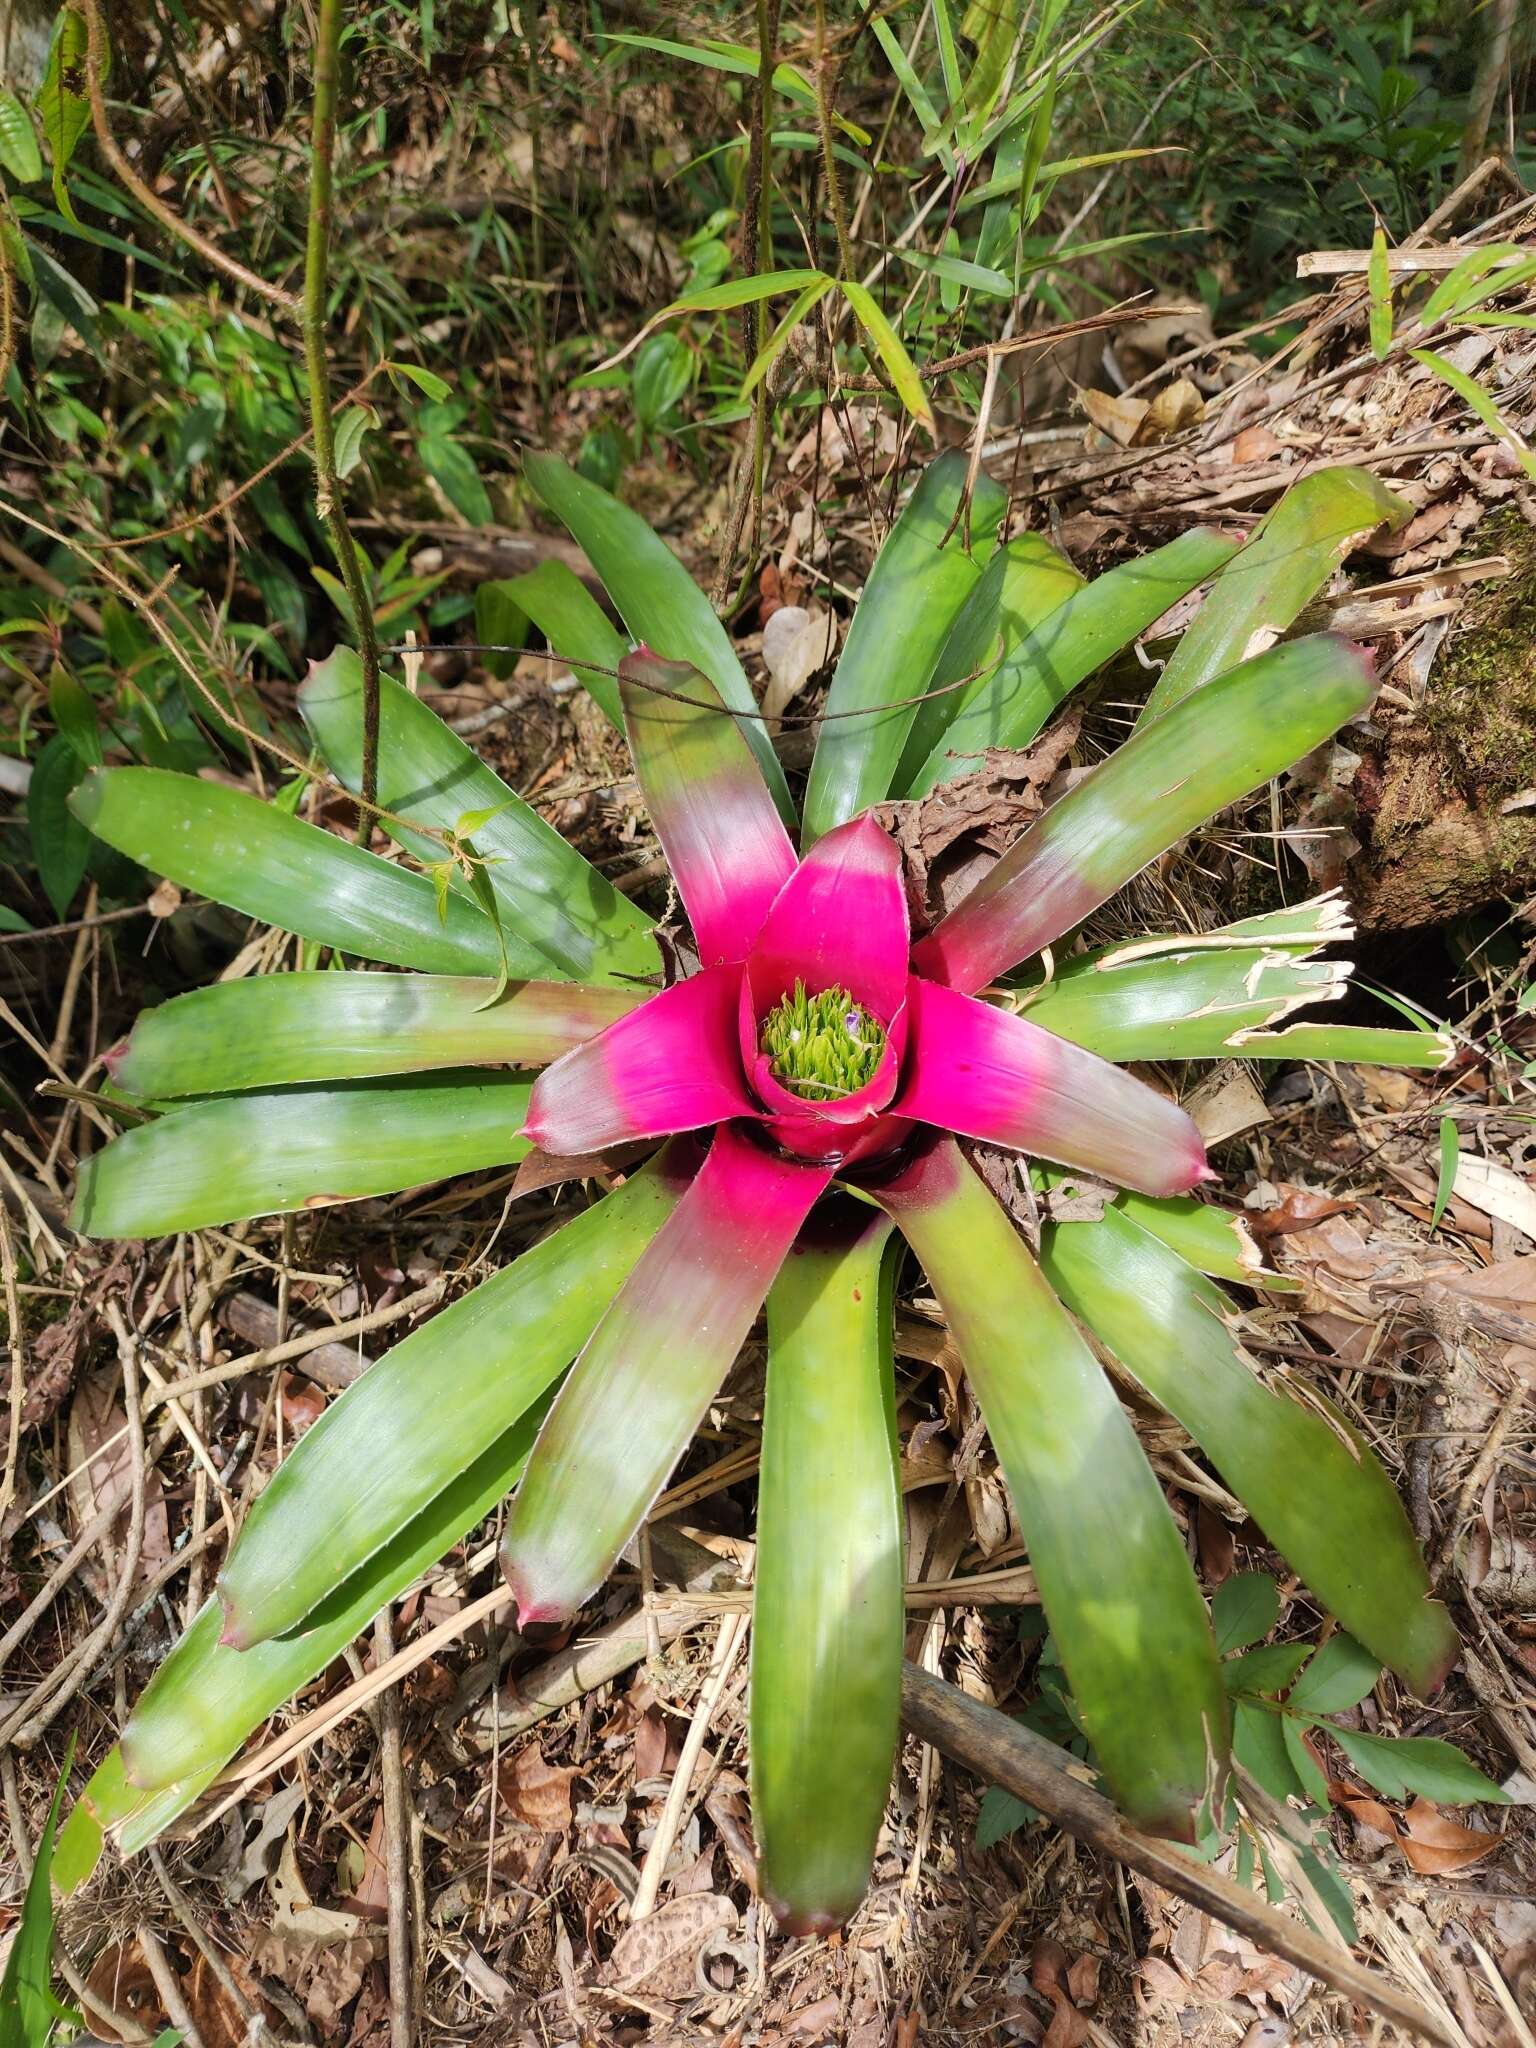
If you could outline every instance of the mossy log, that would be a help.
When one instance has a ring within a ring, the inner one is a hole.
[[[1437,655],[1419,715],[1392,728],[1383,752],[1364,765],[1355,790],[1365,851],[1353,865],[1350,891],[1362,926],[1390,929],[1437,925],[1500,900],[1519,901],[1536,890],[1536,536],[1520,515],[1508,511],[1479,530],[1479,552],[1502,552],[1514,564],[1512,574],[1482,588],[1469,600]]]

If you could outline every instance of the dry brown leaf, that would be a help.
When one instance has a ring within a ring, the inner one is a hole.
[[[1140,439],[1151,408],[1148,401],[1083,388],[1077,395],[1084,411],[1096,429],[1121,447],[1132,447]]]
[[[697,1893],[671,1899],[652,1914],[624,1929],[603,1971],[604,1981],[616,1988],[658,1999],[690,1997],[699,1991],[699,1964],[708,1943],[719,1929],[735,1929],[738,1914],[728,1898],[715,1894]]]
[[[98,1957],[85,1979],[90,1990],[120,2013],[147,2028],[152,2035],[170,2022],[137,1941],[109,1946]],[[110,2022],[92,2012],[91,2023],[101,2039],[115,2042],[125,2038],[110,2027]]]
[[[1425,1875],[1442,1875],[1471,1866],[1500,1845],[1501,1836],[1469,1828],[1445,1815],[1434,1802],[1420,1796],[1409,1806],[1400,1840],[1404,1855],[1414,1872]]]
[[[546,1833],[562,1833],[572,1822],[571,1782],[581,1775],[579,1768],[556,1766],[547,1763],[536,1743],[528,1743],[517,1753],[508,1769],[504,1769],[497,1782],[501,1797],[513,1818]]]

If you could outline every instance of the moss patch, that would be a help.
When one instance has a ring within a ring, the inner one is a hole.
[[[1536,533],[1516,511],[1506,509],[1478,530],[1479,553],[1503,553],[1513,564],[1513,573],[1476,591],[1461,612],[1433,667],[1419,722],[1449,778],[1469,801],[1481,809],[1536,783]]]

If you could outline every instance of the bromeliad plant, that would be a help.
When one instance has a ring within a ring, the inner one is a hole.
[[[325,1412],[255,1503],[208,1605],[156,1675],[74,1812],[61,1851],[66,1882],[92,1865],[106,1827],[135,1849],[199,1795],[247,1735],[515,1485],[501,1557],[523,1625],[569,1618],[605,1579],[668,1479],[766,1302],[768,1345],[752,1656],[752,1783],[765,1895],[787,1927],[830,1928],[865,1887],[895,1747],[904,1608],[891,1308],[903,1242],[939,1299],[987,1420],[1082,1721],[1107,1784],[1136,1823],[1192,1839],[1224,1779],[1230,1720],[1213,1633],[1175,1521],[1093,1347],[1178,1420],[1318,1598],[1412,1687],[1433,1686],[1457,1649],[1389,1480],[1348,1425],[1312,1391],[1294,1401],[1241,1352],[1218,1279],[1270,1285],[1230,1217],[1189,1192],[1212,1177],[1195,1124],[1161,1088],[1113,1063],[1287,1053],[1438,1065],[1450,1048],[1436,1033],[1275,1023],[1344,984],[1318,950],[1348,930],[1331,899],[1197,935],[1161,935],[1067,960],[1062,942],[1109,896],[1177,840],[1367,711],[1374,689],[1362,655],[1328,635],[1275,642],[1353,538],[1400,509],[1368,476],[1342,471],[1300,485],[1247,544],[1199,531],[1090,586],[1035,535],[994,548],[1002,501],[984,484],[962,520],[963,462],[945,456],[925,473],[873,570],[832,685],[795,849],[789,791],[728,640],[692,581],[636,516],[549,457],[530,462],[531,481],[603,574],[639,651],[631,652],[574,578],[540,569],[519,598],[624,730],[695,948],[661,953],[654,929],[409,693],[385,686],[379,791],[394,838],[440,870],[442,886],[233,789],[142,768],[98,772],[75,799],[92,830],[149,868],[342,955],[414,971],[302,971],[208,987],[147,1013],[112,1062],[118,1087],[160,1112],[82,1164],[76,1221],[93,1235],[143,1236],[384,1192],[521,1157],[656,1149],[618,1188],[406,1339]],[[914,930],[898,850],[870,806],[951,779],[982,748],[1028,744],[1068,690],[1219,569],[1213,592],[1165,668],[1139,731],[1027,828],[981,883],[930,930]],[[959,1141],[1083,1171],[1124,1189],[1094,1221],[1046,1223],[1036,1258]],[[353,789],[360,769],[359,665],[344,652],[314,670],[300,701],[317,746]],[[1043,956],[1045,979],[1010,979]]]

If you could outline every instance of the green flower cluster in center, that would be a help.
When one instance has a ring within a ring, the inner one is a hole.
[[[811,997],[798,979],[792,994],[784,996],[764,1018],[759,1048],[769,1060],[774,1078],[794,1094],[809,1100],[828,1100],[852,1095],[873,1079],[885,1050],[886,1030],[843,987],[833,986]]]

